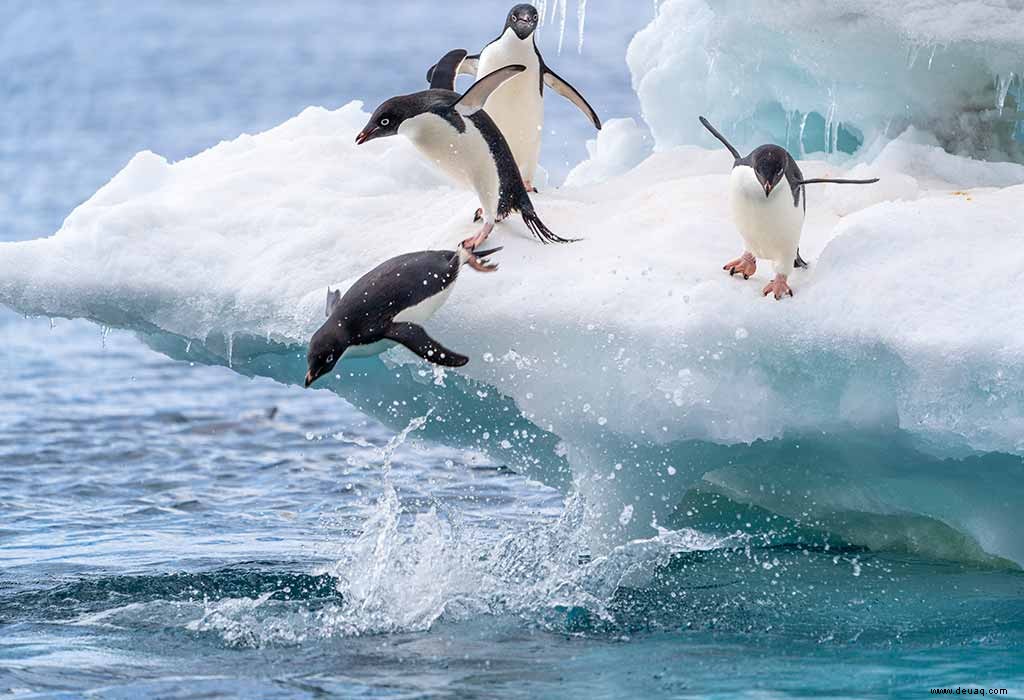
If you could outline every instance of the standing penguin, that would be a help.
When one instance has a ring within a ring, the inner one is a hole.
[[[429,362],[446,367],[459,367],[468,363],[469,359],[446,348],[430,337],[421,325],[439,310],[450,294],[462,266],[466,264],[481,272],[494,272],[498,267],[485,259],[501,248],[475,253],[461,247],[456,251],[424,251],[400,255],[384,262],[357,280],[343,297],[340,290],[328,290],[326,312],[329,320],[312,336],[307,356],[308,370],[304,381],[307,388],[330,371],[344,357],[365,357],[381,353],[398,343]]]
[[[518,172],[514,159],[505,138],[483,107],[489,96],[506,81],[526,70],[522,65],[505,66],[481,78],[462,95],[454,91],[456,71],[467,55],[465,50],[455,50],[446,55],[434,70],[431,89],[389,99],[378,107],[356,140],[357,145],[373,139],[400,134],[406,135],[422,153],[452,178],[474,189],[480,198],[483,227],[475,236],[464,241],[462,245],[471,250],[487,239],[496,222],[519,210],[528,229],[542,242],[573,242],[551,232],[538,217]]]
[[[744,158],[703,116],[699,120],[707,130],[726,146],[735,158],[729,189],[734,220],[746,244],[746,249],[741,257],[727,263],[723,268],[732,275],[741,274],[747,280],[755,273],[757,257],[773,261],[775,277],[763,290],[763,295],[773,294],[777,300],[794,294],[788,284],[788,277],[795,267],[807,267],[807,263],[799,255],[799,244],[806,213],[805,185],[819,183],[854,184],[873,184],[879,180],[815,179],[805,180],[795,160],[786,149],[776,145],[761,145]],[[784,177],[788,187],[776,187]]]
[[[537,9],[531,4],[518,4],[510,11],[501,35],[485,47],[479,55],[466,57],[459,67],[459,72],[474,75],[485,75],[504,66],[514,64],[523,65],[526,70],[509,81],[488,98],[485,107],[506,138],[519,168],[526,190],[536,192],[533,183],[538,165],[544,117],[543,108],[543,92],[546,85],[577,106],[598,131],[602,128],[601,121],[593,108],[574,87],[551,70],[546,64],[536,45],[535,38],[539,17]],[[432,82],[436,66],[428,71],[427,80]]]

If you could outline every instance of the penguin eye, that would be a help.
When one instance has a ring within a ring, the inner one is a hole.
[[[380,120],[380,125],[385,127],[389,125],[390,123],[390,119],[385,117]]]

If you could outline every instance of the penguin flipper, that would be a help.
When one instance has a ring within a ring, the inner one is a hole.
[[[809,263],[803,259],[798,248],[796,255],[794,263],[794,268],[809,268]]]
[[[393,322],[386,332],[385,338],[397,342],[425,360],[431,363],[447,367],[460,367],[465,365],[469,362],[469,358],[449,350],[430,337],[422,327],[416,324],[404,322]]]
[[[463,49],[456,49],[445,54],[435,66],[428,71],[428,78],[431,89],[440,89],[454,91],[456,78],[459,73],[460,67],[469,53]]]
[[[335,307],[340,303],[342,296],[340,290],[331,291],[329,287],[328,287],[325,313],[326,317],[330,317]]]
[[[471,115],[482,109],[486,101],[495,90],[511,78],[525,71],[526,67],[520,64],[506,66],[495,71],[480,79],[469,88],[453,106],[459,112],[465,116]]]
[[[444,75],[437,72],[441,65],[450,54],[448,54],[440,61],[428,70],[425,78],[432,89],[440,88],[454,90],[455,79],[461,74],[476,76],[478,71],[480,55],[466,56],[458,63],[449,83],[446,76],[438,82],[443,83],[436,86],[434,80],[435,76]]]
[[[700,115],[699,119],[700,123],[714,136],[729,150],[736,160],[741,160],[741,156],[737,149],[704,117]]]
[[[577,106],[598,130],[602,130],[602,123],[596,112],[583,96],[569,83],[545,66],[543,68],[543,79],[545,84],[557,93]]]

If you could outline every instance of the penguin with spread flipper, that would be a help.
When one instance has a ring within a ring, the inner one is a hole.
[[[486,259],[501,248],[476,253],[461,246],[457,251],[443,250],[423,251],[401,255],[386,261],[363,276],[345,293],[328,290],[326,312],[329,320],[312,336],[307,355],[308,371],[305,378],[306,388],[331,371],[343,357],[365,357],[381,353],[397,344],[401,344],[428,362],[447,367],[459,367],[468,363],[469,358],[448,349],[428,334],[421,324],[434,315],[447,300],[464,264],[482,272],[494,272],[498,267]]]

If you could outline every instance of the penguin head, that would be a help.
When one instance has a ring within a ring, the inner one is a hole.
[[[520,40],[524,40],[530,37],[537,28],[539,20],[539,15],[537,10],[533,5],[527,4],[518,4],[512,8],[506,22],[506,29],[511,28]]]
[[[336,319],[329,319],[314,335],[310,342],[307,357],[308,370],[305,379],[304,386],[308,388],[321,377],[331,372],[346,350],[351,344],[347,333],[338,323]]]
[[[771,145],[758,147],[750,156],[751,166],[759,183],[764,190],[766,198],[770,196],[772,192],[784,176],[787,162],[789,157],[787,152],[782,147]]]
[[[360,145],[368,141],[379,138],[396,135],[402,122],[422,112],[411,96],[399,96],[387,100],[378,107],[356,139],[356,144]]]

